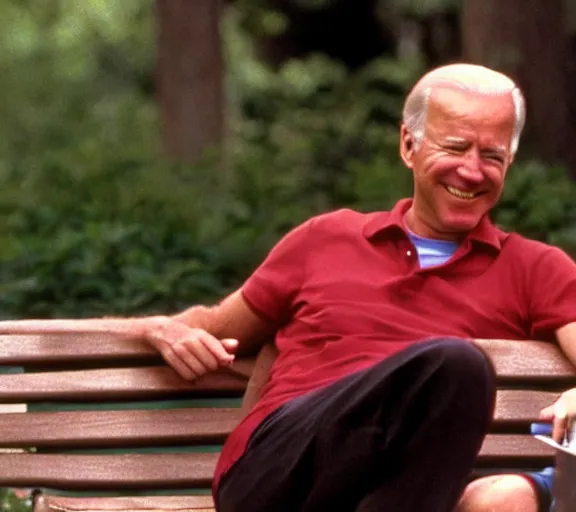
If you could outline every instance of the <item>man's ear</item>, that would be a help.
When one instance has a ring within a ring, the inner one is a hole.
[[[412,169],[414,165],[413,159],[416,148],[416,142],[413,136],[405,125],[406,124],[402,123],[400,133],[400,148],[399,146],[400,155],[403,161],[407,168]]]

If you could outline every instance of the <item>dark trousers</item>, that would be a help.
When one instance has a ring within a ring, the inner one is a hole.
[[[437,339],[417,344],[367,369],[348,376],[329,386],[292,400],[267,417],[254,433],[244,454],[223,477],[217,495],[218,512],[451,512],[465,486],[493,414],[495,390],[493,369],[485,354],[468,342],[454,339]]]

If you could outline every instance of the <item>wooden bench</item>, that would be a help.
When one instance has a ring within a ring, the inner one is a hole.
[[[250,388],[258,389],[274,356],[271,345],[255,360],[238,360],[234,366],[206,376],[194,382],[185,382],[158,359],[157,354],[144,343],[119,339],[111,336],[77,335],[0,336],[0,365],[26,367],[26,374],[0,374],[0,404],[28,403],[29,409],[54,408],[57,402],[70,409],[76,404],[84,404],[83,410],[67,410],[0,414],[0,486],[39,489],[35,503],[35,511],[158,510],[211,511],[213,504],[208,492],[220,445],[242,416],[241,400],[256,365]],[[539,409],[553,402],[560,391],[576,385],[575,371],[552,342],[494,341],[484,342],[484,347],[495,363],[499,384],[496,414],[491,433],[486,439],[477,462],[476,474],[544,467],[553,463],[553,450],[529,436],[529,424],[537,419]],[[94,497],[55,496],[54,491],[83,492]],[[155,400],[154,408],[133,409],[134,403]],[[122,410],[104,410],[115,407],[123,401],[130,401],[130,408]],[[250,391],[244,408],[248,408],[256,393]],[[162,490],[170,495],[144,496]],[[110,497],[109,493],[124,493],[127,497]],[[134,449],[144,449],[148,453],[130,453]],[[188,401],[175,407],[174,399]],[[198,399],[210,399],[209,406]],[[157,408],[164,403],[169,408]],[[86,410],[92,404],[96,410]]]

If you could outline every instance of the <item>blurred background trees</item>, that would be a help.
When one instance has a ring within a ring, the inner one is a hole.
[[[526,91],[529,106],[528,129],[494,220],[502,226],[576,251],[575,158],[574,115],[576,0],[227,0],[7,0],[0,4],[0,314],[4,318],[82,316],[175,311],[196,302],[213,301],[240,284],[272,245],[287,229],[313,214],[335,208],[384,209],[411,192],[411,175],[401,166],[397,153],[399,120],[403,97],[419,75],[431,66],[463,60],[487,64],[512,74]]]
[[[174,159],[185,162],[194,162],[202,153],[205,148],[221,144],[225,134],[225,103],[224,83],[225,75],[221,38],[219,27],[224,13],[220,0],[158,0],[155,4],[157,35],[156,91],[162,114],[163,128],[163,144],[166,154]]]

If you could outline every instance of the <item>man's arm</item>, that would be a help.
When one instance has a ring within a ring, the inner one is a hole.
[[[194,306],[181,313],[170,316],[152,316],[137,318],[112,318],[0,321],[0,334],[42,334],[87,333],[111,334],[133,339],[141,339],[147,341],[158,350],[166,361],[185,379],[194,379],[208,372],[233,363],[236,354],[242,355],[255,352],[273,332],[272,327],[254,313],[238,290],[227,297],[220,303],[212,307]]]
[[[193,379],[218,368],[232,363],[236,354],[241,355],[255,353],[273,332],[272,327],[254,313],[239,290],[226,297],[221,303],[211,307],[194,306],[178,314],[168,317],[164,316],[143,318],[136,327],[141,336],[152,344],[162,355],[167,362],[184,378]]]
[[[242,355],[254,353],[260,348],[263,340],[272,334],[272,328],[249,307],[240,290],[237,290],[228,296],[218,304],[212,307],[200,306],[194,306],[169,318],[183,323],[190,327],[199,327],[209,332],[214,336],[220,339],[233,338],[239,341],[237,354]]]
[[[311,232],[315,217],[292,230],[275,245],[263,262],[243,284],[242,290],[233,293],[216,306],[210,308],[194,307],[172,317],[156,320],[158,327],[146,329],[148,339],[160,350],[167,361],[183,375],[199,375],[221,365],[230,363],[235,353],[242,354],[253,352],[281,325],[291,321],[295,313],[299,294],[305,278],[306,259],[313,250],[316,239]],[[191,337],[186,328],[196,329]]]
[[[556,336],[560,346],[567,357],[571,362],[573,364],[576,366],[576,322],[572,322],[556,330]]]

